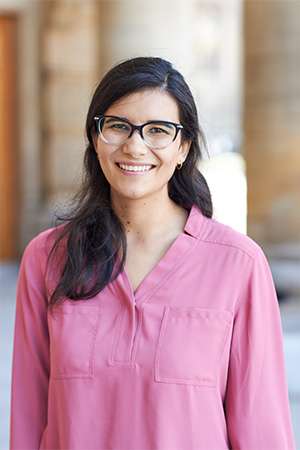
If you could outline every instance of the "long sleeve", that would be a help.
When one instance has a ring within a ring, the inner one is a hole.
[[[257,245],[257,251],[251,265],[250,271],[246,275],[247,280],[245,290],[240,296],[234,322],[234,326],[231,347],[226,396],[224,404],[230,443],[233,450],[294,450],[295,446],[292,429],[285,370],[281,321],[279,308],[273,280],[267,259],[261,248]]]
[[[47,422],[47,405],[49,370],[49,339],[47,323],[47,300],[44,277],[42,273],[39,242],[35,237],[26,247],[22,257],[18,275],[17,288],[12,369],[10,428],[10,450],[38,450],[42,434]]]

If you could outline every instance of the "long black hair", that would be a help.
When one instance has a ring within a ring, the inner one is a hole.
[[[206,148],[205,136],[199,125],[196,106],[190,90],[182,75],[167,61],[158,57],[137,57],[120,63],[107,72],[95,90],[88,112],[86,122],[86,134],[88,143],[84,156],[84,167],[81,186],[72,198],[71,207],[66,213],[58,215],[54,229],[57,234],[48,257],[48,268],[51,256],[61,248],[60,243],[64,243],[64,259],[60,259],[61,269],[58,282],[50,296],[49,307],[64,298],[74,300],[91,298],[104,289],[107,284],[115,279],[124,268],[127,247],[124,227],[112,208],[110,200],[110,185],[105,177],[98,160],[93,141],[95,130],[94,116],[102,114],[116,101],[126,95],[146,89],[160,88],[169,93],[176,100],[180,113],[180,123],[184,126],[180,139],[191,141],[188,155],[181,169],[175,171],[168,183],[168,195],[175,203],[189,211],[195,203],[205,216],[211,218],[213,213],[211,194],[205,179],[196,166],[202,157],[202,150]],[[123,258],[117,258],[120,251]],[[58,225],[59,220],[63,223]]]

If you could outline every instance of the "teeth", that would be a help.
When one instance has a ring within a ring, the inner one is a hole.
[[[120,167],[125,170],[130,171],[142,172],[150,170],[152,167],[151,165],[137,166],[129,166],[122,164],[118,164],[119,166]]]

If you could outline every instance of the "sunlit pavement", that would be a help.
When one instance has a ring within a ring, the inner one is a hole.
[[[13,332],[15,308],[15,289],[18,270],[17,264],[2,264],[0,267],[1,305],[0,324],[0,365],[1,369],[0,374],[0,383],[1,388],[0,397],[0,415],[1,419],[0,438],[0,450],[8,450],[9,420],[10,385],[11,363],[11,357],[13,342]],[[297,450],[300,450],[300,379],[299,372],[300,350],[300,299],[293,298],[281,304],[281,308],[282,322],[284,334],[284,343],[286,363],[286,367],[292,416],[297,445]]]

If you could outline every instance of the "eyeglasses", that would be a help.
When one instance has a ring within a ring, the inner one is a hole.
[[[183,129],[183,125],[163,120],[155,120],[149,121],[141,125],[133,125],[127,120],[116,116],[104,115],[94,117],[97,132],[105,143],[115,145],[122,145],[126,140],[130,138],[135,130],[137,130],[146,145],[155,149],[161,149],[166,147],[175,141],[179,130]]]

